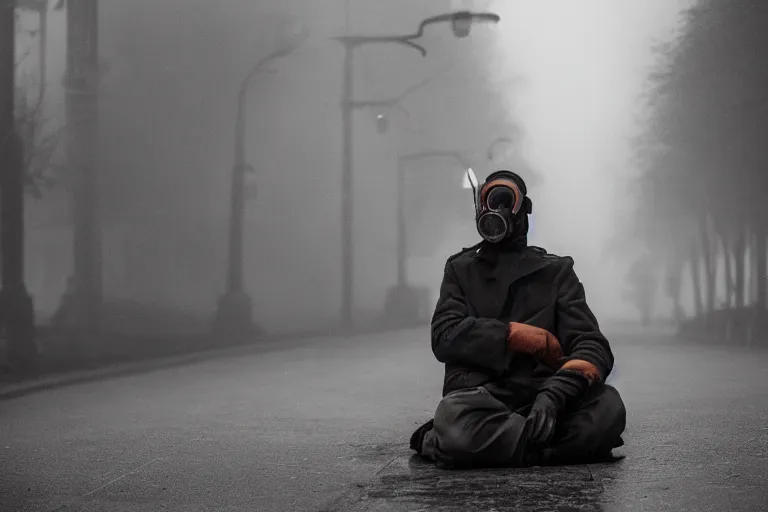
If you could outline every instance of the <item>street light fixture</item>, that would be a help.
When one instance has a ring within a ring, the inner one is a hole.
[[[272,52],[257,62],[247,74],[240,84],[237,100],[237,111],[235,125],[234,164],[232,170],[231,195],[229,230],[227,282],[226,292],[219,300],[216,316],[216,326],[218,331],[233,335],[242,335],[254,334],[259,331],[252,321],[252,297],[244,290],[243,267],[243,246],[244,240],[243,227],[245,211],[244,189],[245,185],[245,174],[255,172],[254,168],[246,162],[245,145],[246,119],[246,103],[248,87],[252,79],[270,63],[293,52],[308,36],[308,29],[303,24],[300,31],[285,34],[277,40]]]
[[[453,33],[458,38],[463,38],[468,36],[470,32],[473,19],[472,14],[467,11],[454,13],[451,19]]]
[[[349,106],[354,109],[358,109],[369,108],[373,111],[378,133],[383,134],[389,130],[390,122],[390,117],[382,110],[386,109],[390,111],[394,109],[399,109],[406,117],[410,117],[409,112],[402,102],[408,96],[423,88],[441,76],[453,66],[449,65],[436,73],[428,76],[419,82],[410,86],[397,96],[385,99],[364,101],[350,101]]]
[[[376,120],[377,130],[379,134],[387,133],[389,125],[389,121],[388,117],[383,114],[376,114]]]
[[[353,81],[354,49],[367,44],[388,43],[403,45],[416,50],[424,57],[427,53],[426,49],[415,42],[423,36],[426,27],[433,24],[445,22],[451,23],[454,35],[460,39],[468,36],[474,23],[499,23],[500,17],[494,13],[478,13],[467,11],[459,11],[435,16],[422,20],[416,32],[411,34],[383,36],[344,36],[332,38],[344,46],[344,66],[341,109],[342,108],[343,141],[342,156],[343,161],[342,172],[342,206],[341,210],[342,248],[342,291],[341,318],[343,323],[348,324],[352,323],[353,281],[354,274],[353,217],[352,112],[356,105],[353,101]],[[377,123],[379,131],[387,126],[383,123]]]

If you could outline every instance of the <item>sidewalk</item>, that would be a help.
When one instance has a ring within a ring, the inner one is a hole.
[[[230,357],[252,353],[286,349],[319,342],[325,338],[353,337],[368,334],[402,330],[419,326],[379,323],[363,327],[355,326],[346,328],[322,329],[311,331],[271,335],[215,346],[215,340],[208,336],[176,338],[172,340],[144,339],[139,342],[143,344],[170,341],[167,345],[153,354],[147,354],[132,358],[116,356],[99,359],[73,359],[57,367],[55,360],[45,360],[45,353],[41,365],[43,369],[36,376],[19,378],[8,374],[0,375],[0,400],[9,399],[52,388],[147,372],[219,358]],[[180,350],[179,345],[184,345],[187,351]]]

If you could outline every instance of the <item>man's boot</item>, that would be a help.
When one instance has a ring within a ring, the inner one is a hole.
[[[433,428],[435,420],[431,419],[430,420],[418,428],[412,435],[410,441],[410,448],[412,449],[424,459],[434,461],[435,459],[434,453],[435,447],[435,437]]]

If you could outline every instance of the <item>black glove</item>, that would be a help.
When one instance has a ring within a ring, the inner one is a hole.
[[[559,411],[557,405],[547,393],[539,393],[536,398],[526,421],[528,430],[527,439],[531,442],[539,444],[546,444],[550,441],[553,434],[557,416]]]
[[[571,370],[561,370],[547,380],[540,390],[533,404],[527,420],[528,433],[527,438],[531,443],[547,444],[551,440],[554,433],[557,416],[565,409],[582,398],[589,386],[589,380],[579,372]]]

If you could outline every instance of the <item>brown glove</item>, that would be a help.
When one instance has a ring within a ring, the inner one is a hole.
[[[559,359],[563,357],[562,350],[558,339],[551,333],[544,329],[523,323],[511,322],[509,325],[508,340],[509,346],[512,351],[530,355],[547,365],[553,368],[559,368]]]
[[[598,369],[595,365],[587,361],[578,359],[573,359],[562,365],[561,370],[572,370],[577,372],[584,376],[588,380],[590,384],[601,379],[600,371]]]

